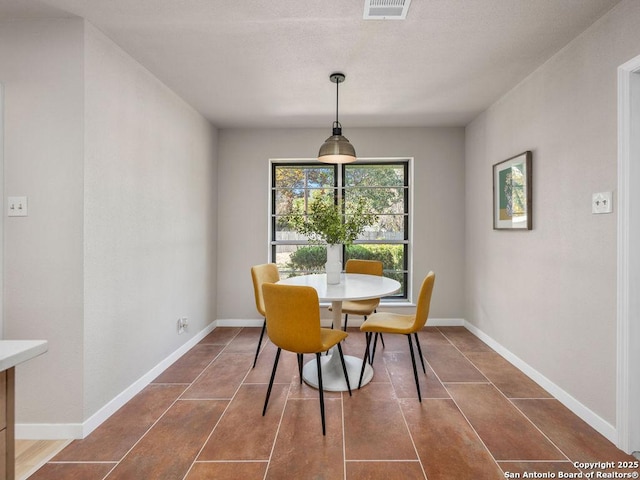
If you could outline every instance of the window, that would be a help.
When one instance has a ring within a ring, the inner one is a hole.
[[[378,217],[377,224],[367,228],[353,244],[343,249],[343,261],[353,258],[379,260],[383,262],[385,276],[398,280],[402,284],[401,292],[389,298],[398,299],[407,299],[409,271],[409,217],[409,187],[409,159],[396,160],[371,160],[342,165],[281,161],[272,161],[271,180],[271,261],[276,262],[282,277],[323,271],[326,260],[326,249],[324,245],[309,244],[307,238],[291,230],[285,218],[296,204],[306,211],[308,203],[314,198],[327,195],[337,200],[343,198],[346,205],[363,197],[369,201]]]

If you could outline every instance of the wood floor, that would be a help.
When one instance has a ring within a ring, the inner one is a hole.
[[[16,464],[15,479],[20,480],[25,479],[44,463],[60,451],[72,441],[69,440],[15,440],[15,460]]]
[[[325,394],[327,436],[322,435],[317,390],[299,383],[296,355],[283,351],[266,416],[260,415],[276,349],[267,341],[253,370],[251,366],[259,332],[258,328],[217,328],[85,439],[74,441],[29,477],[33,480],[100,479],[191,480],[214,479],[386,479],[468,480],[514,478],[558,478],[563,471],[568,479],[594,472],[594,478],[620,478],[598,476],[598,472],[637,474],[636,459],[623,453],[463,327],[429,327],[419,334],[426,363],[426,376],[418,366],[424,401],[418,402],[406,337],[385,335],[386,348],[376,354],[373,382],[349,396],[347,392]],[[363,357],[364,335],[353,329],[344,344],[345,354]]]

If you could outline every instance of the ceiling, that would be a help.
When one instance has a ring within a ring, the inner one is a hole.
[[[340,85],[340,120],[344,127],[393,126],[463,126],[517,84],[620,1],[616,0],[412,0],[406,20],[363,20],[364,1],[353,0],[0,0],[0,19],[80,16],[93,24],[218,127],[330,127],[335,117],[335,86],[328,78],[334,70],[346,73],[346,81]]]

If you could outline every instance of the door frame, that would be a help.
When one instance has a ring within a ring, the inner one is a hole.
[[[640,96],[640,55],[618,67],[618,148],[617,285],[617,399],[616,417],[617,446],[629,454],[640,449],[640,398],[640,302],[637,298],[640,290],[640,254],[635,252],[632,246],[637,245],[640,240],[640,212],[632,210],[632,205],[640,205],[640,143],[637,132],[640,131],[640,104],[637,100]],[[632,105],[634,99],[636,104]]]
[[[0,83],[0,207],[2,210],[0,213],[0,340],[4,338],[4,225],[6,208],[4,201],[4,115],[4,88],[2,83]]]

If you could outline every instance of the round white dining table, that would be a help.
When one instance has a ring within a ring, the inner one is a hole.
[[[387,296],[399,291],[401,286],[398,281],[383,276],[349,273],[342,273],[340,284],[327,284],[326,274],[314,274],[287,278],[280,280],[278,284],[305,286],[313,287],[318,293],[319,301],[324,302],[330,301],[332,305],[333,321],[334,328],[342,328],[342,302],[346,300],[362,300]],[[330,356],[321,356],[323,389],[329,391],[348,391],[337,348],[333,347]],[[355,356],[344,355],[351,388],[357,388],[363,360]],[[316,363],[315,359],[306,363],[303,368],[303,381],[317,389],[319,386]],[[367,364],[364,373],[362,385],[369,383],[373,377],[373,368]]]

